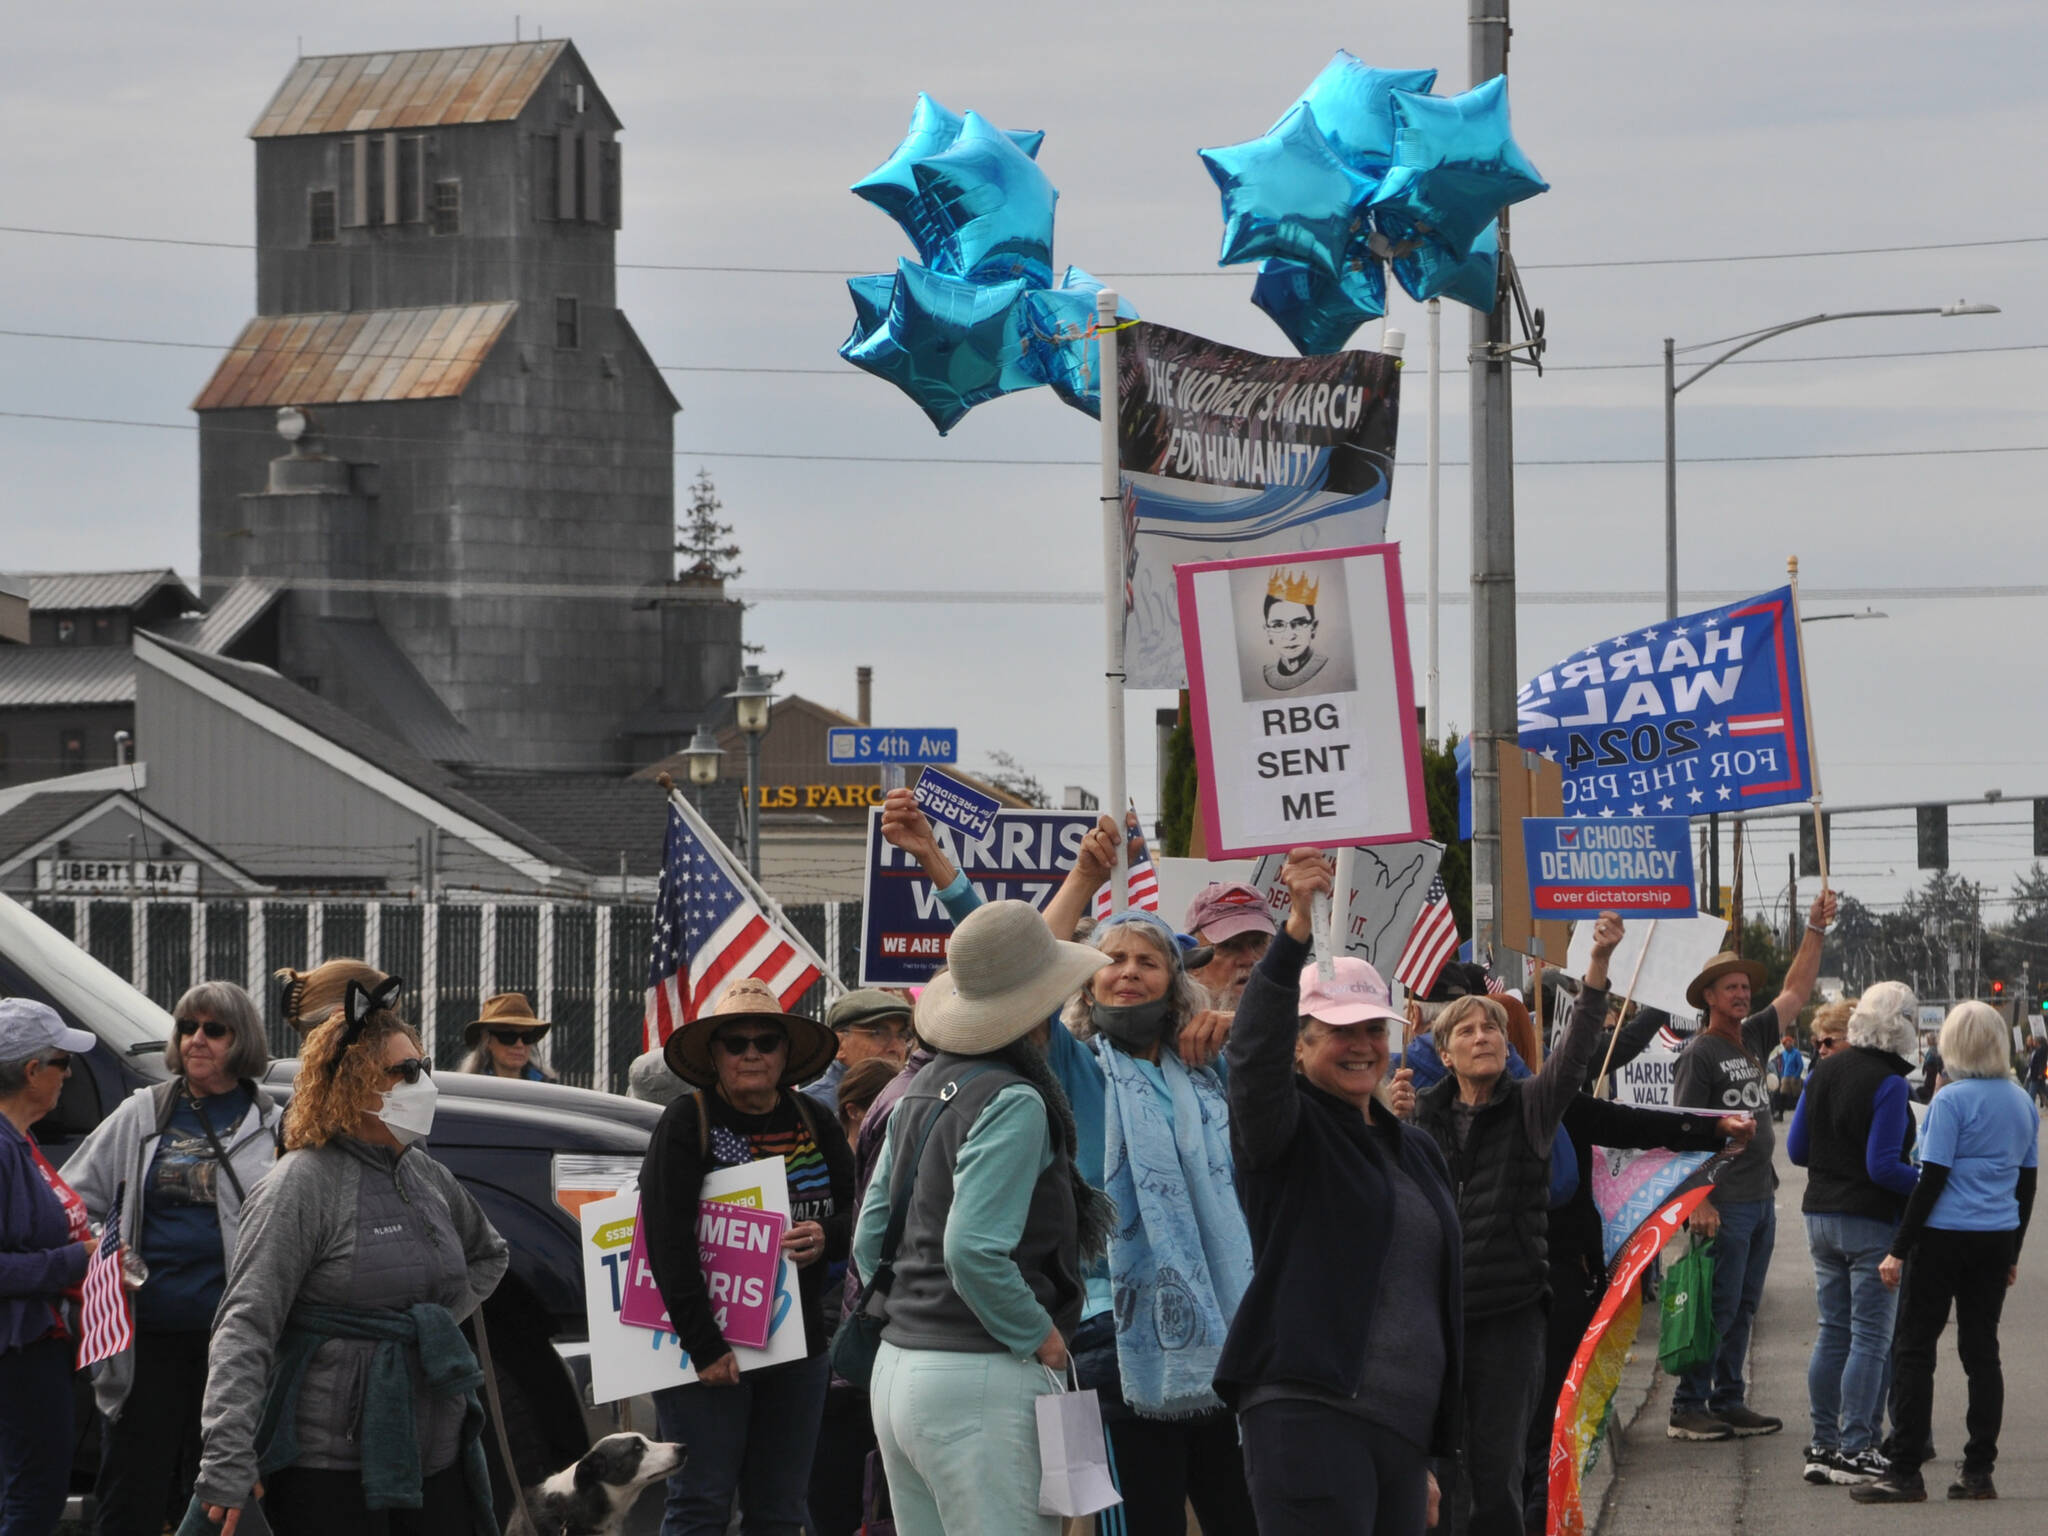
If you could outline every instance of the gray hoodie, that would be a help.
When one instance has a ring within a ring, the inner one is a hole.
[[[65,1164],[64,1178],[80,1196],[94,1222],[102,1221],[124,1183],[132,1195],[147,1188],[148,1172],[186,1080],[178,1077],[135,1092],[99,1125]],[[222,1142],[242,1189],[252,1193],[271,1169],[278,1154],[282,1107],[258,1085],[247,1083],[254,1097],[251,1107]],[[94,1389],[99,1410],[111,1420],[118,1418],[134,1380],[134,1353],[131,1347],[94,1368]],[[216,1209],[225,1261],[233,1264],[242,1201],[233,1178],[218,1181]],[[121,1239],[124,1255],[139,1256],[146,1200],[130,1197],[123,1206]]]
[[[422,1302],[436,1303],[463,1320],[493,1291],[509,1266],[509,1248],[453,1174],[417,1147],[402,1152],[341,1136],[325,1146],[288,1152],[249,1200],[212,1337],[202,1419],[203,1453],[195,1493],[204,1504],[246,1505],[257,1476],[255,1433],[286,1319],[296,1303],[397,1310]],[[335,1339],[318,1348],[304,1376],[297,1406],[301,1467],[344,1470],[359,1468],[360,1418],[373,1342]],[[455,1462],[463,1404],[418,1392],[414,1402],[422,1472],[430,1476]]]

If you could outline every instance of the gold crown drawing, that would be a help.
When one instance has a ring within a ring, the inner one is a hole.
[[[1267,597],[1312,608],[1316,604],[1320,580],[1312,579],[1307,572],[1291,573],[1277,568],[1268,583]]]

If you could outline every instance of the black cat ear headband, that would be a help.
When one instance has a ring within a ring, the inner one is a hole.
[[[360,982],[351,979],[347,984],[344,1003],[346,1023],[340,1046],[345,1050],[356,1042],[373,1012],[390,1009],[394,1006],[405,984],[401,977],[388,977],[373,989],[365,989]]]

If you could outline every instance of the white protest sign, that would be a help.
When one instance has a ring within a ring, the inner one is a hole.
[[[1429,830],[1422,780],[1397,546],[1372,545],[1177,567],[1204,825],[1210,853],[1223,858],[1278,852],[1299,846],[1338,847],[1425,839]]]
[[[1253,877],[1259,861],[1249,860],[1214,862],[1202,859],[1161,857],[1153,860],[1158,887],[1160,915],[1177,928],[1181,928],[1189,908],[1195,897],[1210,883],[1260,884]]]
[[[1338,850],[1337,877],[1347,904],[1339,952],[1368,962],[1387,976],[1397,963],[1443,857],[1443,844],[1422,840]],[[1285,856],[1271,853],[1259,859],[1250,882],[1268,894],[1268,909],[1277,924],[1284,923],[1290,901],[1277,876]]]
[[[696,1381],[696,1372],[675,1334],[629,1325],[619,1315],[625,1301],[639,1193],[630,1191],[584,1204],[580,1210],[593,1403],[602,1403]],[[700,1199],[729,1201],[789,1217],[790,1210],[784,1162],[779,1156],[712,1172],[703,1177]],[[794,1266],[784,1261],[777,1271],[774,1323],[765,1348],[733,1348],[741,1372],[803,1358],[808,1352]]]
[[[1673,1107],[1676,1068],[1679,1056],[1692,1036],[1661,1028],[1645,1049],[1629,1062],[1615,1070],[1615,1102],[1642,1108],[1668,1109]]]
[[[1704,916],[1687,919],[1625,920],[1624,935],[1607,965],[1611,992],[1619,998],[1634,976],[1633,1000],[1638,1004],[1659,1008],[1687,1020],[1698,1012],[1686,998],[1686,989],[1721,947],[1728,926],[1725,916]],[[1563,971],[1574,978],[1583,978],[1591,957],[1593,921],[1575,922]]]

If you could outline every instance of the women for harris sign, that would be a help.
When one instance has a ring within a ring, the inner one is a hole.
[[[1208,856],[1223,859],[1284,851],[1297,846],[1338,847],[1426,839],[1429,829],[1419,755],[1397,546],[1386,544],[1176,566]]]

